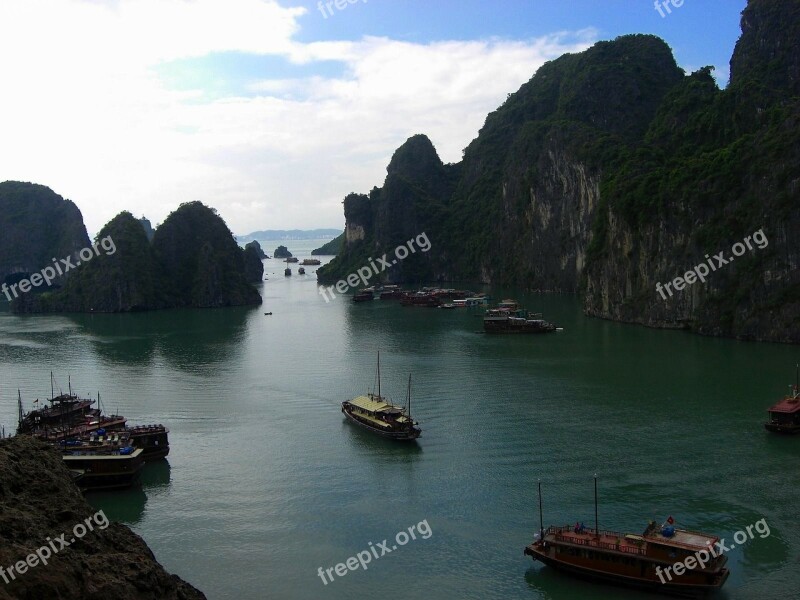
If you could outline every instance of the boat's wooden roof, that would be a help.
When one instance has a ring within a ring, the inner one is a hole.
[[[403,410],[385,401],[387,400],[380,396],[370,394],[356,397],[349,401],[350,404],[366,411],[374,413],[393,414],[400,414]]]
[[[787,396],[786,398],[769,408],[769,412],[792,413],[800,411],[800,397],[794,396]]]

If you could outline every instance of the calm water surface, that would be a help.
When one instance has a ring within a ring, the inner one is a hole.
[[[133,422],[159,422],[170,426],[172,452],[167,462],[147,466],[141,490],[89,495],[90,502],[143,536],[166,569],[188,580],[214,599],[494,598],[501,599],[645,598],[653,596],[577,581],[534,563],[521,552],[539,528],[535,483],[543,481],[545,523],[594,522],[593,475],[600,477],[600,527],[639,533],[651,518],[662,521],[671,514],[682,527],[717,533],[730,540],[735,532],[765,517],[771,535],[753,539],[729,553],[731,576],[720,598],[798,598],[800,538],[797,516],[800,440],[767,435],[762,426],[766,408],[786,392],[800,356],[796,347],[712,339],[585,318],[574,296],[528,296],[516,290],[489,290],[495,298],[514,296],[566,329],[555,336],[485,337],[476,311],[403,308],[389,301],[355,305],[340,298],[326,304],[317,292],[314,273],[284,278],[282,262],[268,260],[261,308],[169,311],[148,314],[18,317],[0,312],[0,424],[14,427],[18,387],[29,410],[35,398],[50,397],[49,371],[65,386],[68,375],[80,394],[101,394],[106,410],[126,415]],[[414,446],[380,440],[344,422],[339,402],[372,386],[377,349],[382,353],[383,390],[402,402],[409,372],[414,378],[414,411],[424,435]],[[412,542],[325,586],[316,573],[360,552],[426,519],[433,535]],[[294,254],[305,257],[318,241],[288,243]]]

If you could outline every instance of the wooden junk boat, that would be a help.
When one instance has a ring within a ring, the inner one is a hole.
[[[74,449],[80,447],[87,451],[97,452],[108,450],[116,451],[129,446],[135,449],[142,449],[141,456],[144,461],[163,459],[169,454],[169,431],[165,426],[158,424],[129,426],[125,417],[118,415],[103,416],[101,409],[93,407],[95,400],[81,398],[72,391],[70,382],[68,393],[54,394],[55,382],[51,372],[51,406],[24,413],[21,395],[18,391],[18,405],[19,417],[17,433],[31,435],[53,445]],[[98,392],[98,405],[101,397]]]
[[[589,528],[581,524],[549,527],[545,530],[541,522],[541,483],[539,487],[540,531],[534,542],[524,548],[524,554],[547,565],[581,578],[684,597],[701,597],[710,592],[721,588],[729,576],[729,570],[725,567],[727,556],[710,552],[720,540],[717,536],[674,528],[671,517],[661,527],[652,520],[642,534],[626,534],[598,529],[596,520],[595,528]],[[697,559],[698,553],[702,553],[704,565],[700,565]],[[674,567],[679,561],[685,563],[678,570]],[[595,481],[595,504],[597,490]],[[691,561],[693,568],[687,568]]]
[[[768,409],[768,420],[765,424],[765,428],[769,431],[778,433],[793,434],[800,432],[800,367],[798,367],[796,383],[792,387],[792,393]]]
[[[377,374],[377,394],[370,393],[343,402],[341,410],[350,421],[370,431],[387,438],[406,441],[417,439],[421,434],[421,430],[411,416],[411,376],[409,375],[407,398],[407,407],[395,406],[381,395],[380,378],[380,357],[378,353]]]

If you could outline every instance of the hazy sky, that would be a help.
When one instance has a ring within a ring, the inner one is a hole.
[[[341,200],[349,191],[364,192],[382,184],[392,152],[414,133],[428,134],[444,162],[457,162],[487,116],[547,60],[626,33],[654,33],[671,45],[680,66],[688,71],[714,64],[720,85],[727,83],[729,59],[739,32],[739,18],[746,0],[684,0],[683,6],[657,11],[651,0],[365,0],[329,2],[281,0],[0,0],[0,179],[41,182],[79,206],[91,235],[123,209],[159,222],[182,202],[198,200],[216,208],[236,234],[261,229],[344,227]]]

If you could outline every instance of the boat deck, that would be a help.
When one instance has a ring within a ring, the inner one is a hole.
[[[632,536],[621,533],[600,530],[599,538],[595,533],[594,529],[585,528],[583,532],[576,533],[573,526],[550,528],[545,534],[553,534],[556,541],[631,554],[646,555],[646,545],[642,542],[637,543],[636,537],[641,540],[641,536]]]
[[[706,550],[710,544],[715,543],[719,538],[715,536],[710,536],[706,534],[676,529],[673,536],[669,537],[664,537],[657,533],[652,533],[644,536],[646,540],[664,544],[681,546],[693,550]]]

